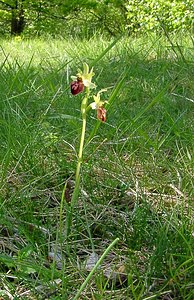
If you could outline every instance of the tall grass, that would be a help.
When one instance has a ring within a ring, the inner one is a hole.
[[[88,275],[87,262],[95,254],[100,256],[114,239],[119,237],[119,241],[92,278],[79,299],[179,299],[194,300],[194,278],[193,179],[193,106],[194,96],[193,58],[194,46],[190,37],[171,37],[170,41],[163,37],[149,36],[138,38],[122,38],[115,43],[98,36],[88,41],[84,40],[2,40],[0,51],[0,139],[1,143],[0,152],[0,234],[1,238],[0,269],[0,296],[6,299],[73,299]],[[74,214],[69,247],[70,252],[66,254],[65,225],[65,214],[61,214],[60,200],[65,181],[71,179],[67,192],[71,195],[78,150],[81,120],[79,111],[81,96],[73,98],[69,91],[70,75],[74,75],[84,60],[95,68],[95,81],[99,88],[109,87],[106,97],[111,99],[114,87],[118,87],[117,99],[107,107],[108,115],[107,122],[98,127],[95,113],[90,114],[86,136],[87,142],[84,151],[84,163],[82,169],[81,192],[77,208]]]

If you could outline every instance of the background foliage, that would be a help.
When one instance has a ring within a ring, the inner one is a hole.
[[[176,0],[171,1],[169,0],[139,0],[94,0],[80,1],[76,0],[70,1],[55,0],[51,1],[19,0],[2,0],[0,3],[0,34],[5,35],[10,33],[15,35],[26,34],[30,36],[35,35],[48,34],[65,36],[66,35],[90,35],[97,31],[106,32],[110,35],[115,35],[127,32],[131,34],[139,32],[156,31],[161,31],[162,25],[166,30],[171,31],[186,29],[193,30],[194,10],[194,5],[192,0],[186,0],[182,1]]]
[[[148,31],[152,30],[156,31],[161,30],[161,23],[169,31],[175,30],[186,29],[193,27],[194,11],[194,6],[193,1],[187,0],[183,1],[175,0],[171,1],[167,0],[166,1],[160,0],[156,0],[152,1],[148,0],[135,0],[133,1],[128,1],[127,10],[128,24],[126,25],[130,28],[132,32],[137,31]]]

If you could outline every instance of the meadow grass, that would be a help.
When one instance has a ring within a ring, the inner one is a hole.
[[[80,295],[78,299],[132,299],[136,300],[161,299],[194,300],[194,237],[193,214],[194,210],[193,195],[193,146],[194,66],[194,45],[191,37],[157,37],[152,35],[138,38],[123,38],[116,41],[97,36],[89,40],[46,40],[42,39],[26,40],[1,40],[0,55],[0,160],[1,164],[0,173],[0,296],[4,299],[76,299],[76,295],[89,273],[88,261],[93,267],[97,259],[91,257],[100,257],[115,238],[119,238],[119,242],[111,250]],[[93,110],[88,118],[79,200],[74,212],[70,238],[65,240],[65,206],[61,199],[65,182],[69,180],[67,195],[71,193],[75,172],[81,127],[80,107],[82,96],[73,97],[69,91],[70,76],[76,74],[77,68],[81,68],[83,61],[94,67],[95,75],[94,79],[99,89],[108,87],[107,93],[103,94],[105,98],[114,100],[107,107],[107,122],[99,125]]]

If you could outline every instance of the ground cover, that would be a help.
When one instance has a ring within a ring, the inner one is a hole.
[[[89,40],[21,40],[1,40],[0,57],[0,142],[1,182],[0,191],[0,294],[3,299],[76,299],[76,294],[97,260],[115,238],[119,238],[118,242],[111,250],[78,299],[179,299],[194,300],[194,287],[193,164],[193,140],[194,62],[193,58],[194,46],[192,37],[158,37],[152,35],[139,38],[123,38],[116,41],[97,36]],[[94,130],[98,125],[95,111],[88,116],[82,171],[80,197],[74,213],[70,238],[65,240],[65,205],[61,201],[64,184],[68,180],[66,198],[71,194],[73,187],[81,127],[80,104],[82,95],[72,96],[70,92],[70,76],[75,74],[84,62],[94,66],[95,74],[94,79],[99,89],[108,87],[107,92],[103,94],[104,100],[115,99],[107,107],[107,121]]]

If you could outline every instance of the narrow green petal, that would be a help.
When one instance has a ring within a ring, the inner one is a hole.
[[[84,63],[83,64],[83,73],[84,75],[89,73],[89,68],[88,64]]]

